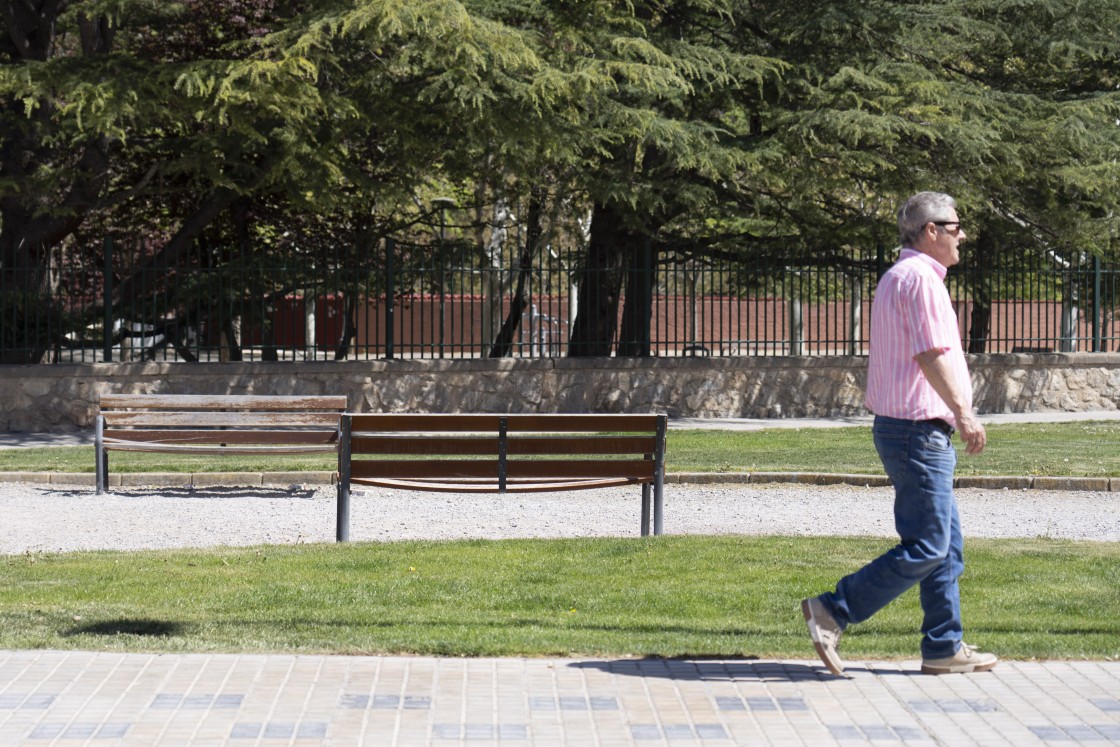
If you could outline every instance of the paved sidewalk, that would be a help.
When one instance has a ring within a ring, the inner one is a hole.
[[[27,745],[491,745],[603,745],[923,745],[1015,745],[1120,744],[1120,662],[1002,662],[992,673],[935,677],[916,674],[917,662],[852,665],[850,679],[834,678],[814,662],[738,660],[461,659],[394,657],[251,655],[128,655],[84,652],[0,651],[0,745],[15,747]]]

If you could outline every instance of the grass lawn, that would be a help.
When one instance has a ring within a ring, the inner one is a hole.
[[[869,427],[819,429],[768,429],[760,431],[671,430],[667,442],[667,469],[671,472],[704,472],[781,471],[883,474],[872,443]],[[1120,476],[1120,421],[1033,424],[1005,424],[989,426],[988,448],[979,456],[960,455],[957,473],[963,475]],[[278,457],[251,455],[214,456],[111,452],[111,472],[301,471],[334,470],[337,464],[333,455],[289,455]],[[0,471],[94,472],[93,446],[0,450]]]
[[[842,538],[671,537],[662,538],[379,543],[9,556],[0,558],[0,647],[172,652],[243,652],[414,653],[445,655],[625,655],[813,658],[797,603],[802,597],[821,592],[890,544],[882,540]],[[1120,658],[1120,544],[1035,540],[970,540],[962,594],[967,640],[1006,658]],[[844,653],[849,659],[918,658],[920,613],[915,590],[845,636]]]
[[[888,541],[860,538],[670,537],[637,539],[528,540],[277,546],[199,550],[0,556],[0,647],[173,652],[180,651],[376,653],[399,652],[451,655],[623,655],[812,658],[797,601],[822,591],[890,545]],[[1120,659],[1120,544],[1032,540],[970,540],[962,593],[967,640],[1008,658]],[[668,471],[792,471],[882,474],[868,427],[669,432]],[[961,456],[957,474],[1120,476],[1120,422],[991,425],[988,449],[980,457]],[[847,658],[917,658],[920,610],[913,590],[844,637]],[[331,456],[225,457],[113,453],[112,471],[286,471],[334,469]],[[0,471],[93,471],[93,447],[0,450]]]

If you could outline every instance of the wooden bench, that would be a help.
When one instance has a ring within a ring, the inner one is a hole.
[[[649,535],[652,490],[653,532],[662,534],[665,439],[668,418],[662,414],[346,414],[342,418],[338,481],[336,540],[349,541],[351,485],[361,485],[425,491],[467,493],[511,493],[573,490],[640,484],[642,489],[641,535]]]
[[[103,493],[108,486],[108,451],[174,452],[197,454],[285,454],[335,452],[339,444],[340,419],[347,406],[346,396],[195,395],[122,394],[100,396],[95,435],[96,493]]]

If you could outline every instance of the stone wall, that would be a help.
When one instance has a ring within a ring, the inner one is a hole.
[[[357,361],[276,363],[139,363],[0,366],[0,428],[7,431],[55,431],[91,428],[100,393],[142,393],[347,394],[351,410],[431,412],[665,412],[674,417],[818,417],[863,414],[862,395],[867,359],[860,357],[711,358]],[[1003,412],[1114,410],[1120,407],[1120,354],[1074,354],[970,356],[978,411],[982,413]]]

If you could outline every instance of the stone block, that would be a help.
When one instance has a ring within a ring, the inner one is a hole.
[[[815,475],[814,485],[848,485],[870,487],[890,487],[891,483],[888,477],[884,475],[871,475],[844,473],[821,473]]]
[[[120,473],[116,476],[119,481],[119,485],[123,487],[148,486],[191,486],[191,475],[187,473]],[[115,476],[110,470],[110,480]]]
[[[1033,479],[1032,485],[1033,489],[1048,490],[1102,491],[1106,492],[1110,491],[1110,478],[1104,477],[1089,478],[1085,477],[1054,477],[1038,476]]]
[[[813,484],[812,480],[816,476],[812,473],[782,472],[754,472],[750,474],[750,483],[798,483]]]
[[[284,486],[297,485],[327,485],[334,484],[336,473],[332,471],[300,471],[298,472],[266,472],[261,475],[263,485],[280,485]]]
[[[39,484],[49,484],[52,480],[52,473],[48,472],[15,472],[11,473],[5,473],[5,481]]]
[[[69,485],[96,486],[96,475],[93,473],[48,473],[50,476],[50,484]],[[113,480],[115,476],[110,475],[106,485],[110,486],[120,483]]]
[[[955,478],[954,484],[955,488],[1008,489],[1020,490],[1031,488],[1034,478],[1027,476],[1001,476],[975,475],[973,476],[959,476]]]
[[[190,484],[196,487],[231,486],[261,486],[263,482],[263,473],[241,472],[202,472],[191,475]]]
[[[750,482],[751,475],[747,473],[693,472],[686,473],[674,473],[672,482],[683,484],[741,484]],[[670,482],[668,474],[665,482]]]

